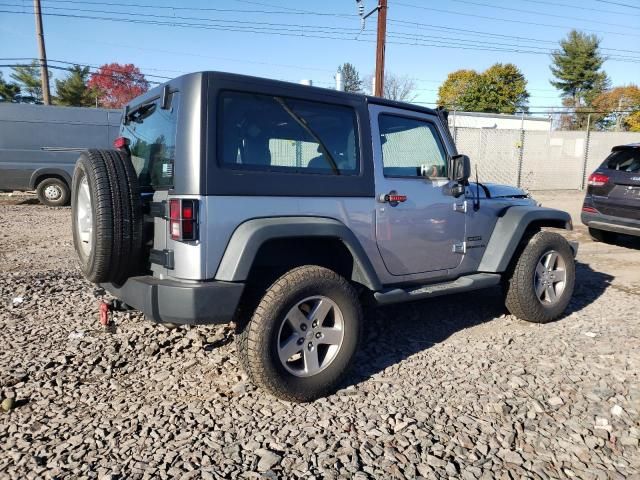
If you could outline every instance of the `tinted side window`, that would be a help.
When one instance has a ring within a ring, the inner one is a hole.
[[[634,173],[640,172],[640,149],[633,149],[626,149],[612,152],[605,162],[605,167],[614,170]]]
[[[174,165],[179,99],[178,91],[169,95],[168,109],[160,109],[160,99],[149,103],[131,111],[128,124],[122,124],[120,135],[129,139],[132,162],[138,175],[140,186],[161,189],[173,186]]]
[[[359,164],[356,118],[354,110],[349,107],[264,95],[233,92],[222,92],[219,99],[218,124],[218,162],[228,168],[306,173],[351,175],[358,174]]]
[[[378,119],[383,161],[384,176],[419,177],[425,176],[430,178],[447,177],[447,156],[435,126],[430,122],[388,114],[381,114]]]

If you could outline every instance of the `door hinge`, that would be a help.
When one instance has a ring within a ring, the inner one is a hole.
[[[467,202],[466,200],[462,202],[454,202],[453,207],[454,211],[464,213],[468,212],[467,211]]]
[[[167,209],[167,201],[162,201],[160,202],[150,202],[149,205],[148,215],[154,218],[168,218]]]
[[[175,268],[174,257],[174,252],[171,250],[160,250],[152,249],[150,252],[149,259],[150,263],[156,264],[168,269],[172,270]]]
[[[459,242],[453,244],[453,250],[452,248],[453,253],[461,254],[465,254],[466,252],[466,242]]]

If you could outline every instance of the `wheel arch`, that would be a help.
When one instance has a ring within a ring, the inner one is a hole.
[[[528,234],[537,232],[542,228],[552,228],[569,230],[573,229],[570,213],[554,209],[530,206],[514,206],[507,209],[497,221],[478,268],[479,272],[503,272],[507,270],[522,241]],[[573,245],[574,254],[576,249]]]
[[[254,267],[262,262],[262,256],[268,255],[272,264],[294,265],[301,250],[307,249],[310,253],[309,258],[317,258],[319,253],[329,253],[337,259],[343,258],[346,251],[351,259],[350,271],[339,272],[352,281],[359,283],[374,291],[381,289],[381,284],[369,259],[359,241],[348,227],[338,220],[322,217],[273,217],[248,220],[237,227],[232,235],[219,265],[215,276],[216,280],[236,282],[248,279]],[[328,245],[323,245],[322,252],[318,252],[321,242],[328,240]]]
[[[72,178],[70,174],[63,169],[55,168],[41,168],[34,171],[31,175],[29,183],[30,188],[33,189],[37,188],[38,184],[44,180],[48,178],[56,178],[62,180],[71,191]]]

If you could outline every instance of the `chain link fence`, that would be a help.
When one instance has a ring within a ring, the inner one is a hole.
[[[610,152],[613,146],[631,143],[640,142],[640,133],[634,132],[543,131],[512,129],[501,129],[454,127],[452,131],[459,153],[466,154],[471,158],[475,176],[476,165],[480,181],[515,185],[529,190],[584,189],[588,176],[600,165]]]

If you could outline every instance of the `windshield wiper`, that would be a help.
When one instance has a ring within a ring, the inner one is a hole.
[[[273,97],[291,117],[318,143],[322,154],[328,161],[333,171],[336,175],[340,175],[340,171],[334,159],[318,135],[307,125],[306,120],[294,112],[286,103],[282,98],[278,97]]]

